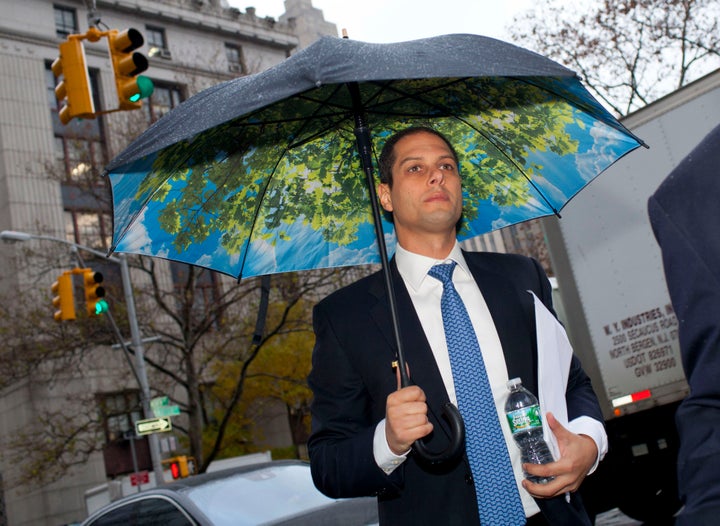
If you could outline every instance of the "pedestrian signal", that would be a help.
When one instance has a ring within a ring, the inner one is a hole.
[[[163,460],[162,464],[166,466],[169,470],[171,475],[174,480],[187,477],[196,473],[195,458],[183,455]]]
[[[120,32],[113,30],[108,31],[109,49],[113,67],[119,107],[120,110],[130,110],[142,108],[142,99],[149,97],[153,92],[154,86],[151,80],[147,77],[138,74],[148,69],[148,59],[142,54],[135,50],[143,45],[144,39],[141,33],[136,29],[130,28]]]

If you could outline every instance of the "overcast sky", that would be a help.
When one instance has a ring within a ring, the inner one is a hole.
[[[339,32],[345,27],[351,39],[377,43],[396,42],[452,33],[473,33],[510,41],[510,37],[506,29],[510,24],[514,15],[531,7],[533,0],[312,0],[313,6],[322,10],[325,20],[336,24]],[[284,12],[284,0],[227,0],[229,4],[243,11],[249,6],[255,7],[257,16],[271,16],[277,18]]]

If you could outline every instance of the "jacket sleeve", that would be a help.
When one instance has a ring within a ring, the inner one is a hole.
[[[308,383],[314,395],[311,407],[312,417],[312,431],[308,444],[312,475],[316,487],[329,497],[336,498],[391,494],[395,492],[403,471],[402,466],[388,476],[376,465],[373,453],[373,437],[376,425],[380,419],[377,408],[372,409],[373,399],[366,387],[361,375],[351,362],[327,311],[327,304],[322,302],[314,308],[313,321],[316,340]],[[381,403],[384,415],[384,399],[377,404]]]
[[[717,482],[720,469],[720,385],[720,374],[720,326],[717,315],[720,304],[720,235],[717,228],[718,208],[717,198],[720,193],[718,181],[718,156],[715,152],[715,159],[705,172],[699,168],[700,158],[695,158],[693,163],[674,173],[649,201],[649,216],[654,233],[661,248],[666,280],[675,313],[679,321],[679,337],[682,361],[691,391],[676,411],[675,420],[681,440],[677,459],[679,495],[685,506],[677,519],[676,525],[716,524],[720,508],[720,486]],[[720,126],[715,132],[714,152],[720,139]],[[703,177],[702,184],[695,177]]]

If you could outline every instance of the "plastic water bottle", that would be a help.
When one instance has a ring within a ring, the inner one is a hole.
[[[534,395],[522,386],[521,378],[513,378],[506,383],[510,392],[505,406],[505,410],[513,437],[521,452],[522,463],[542,464],[555,461],[543,436],[542,419],[538,400]],[[554,479],[554,477],[541,477],[530,475],[525,471],[526,478],[535,483],[546,483]]]

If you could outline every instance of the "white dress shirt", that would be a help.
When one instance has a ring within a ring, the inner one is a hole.
[[[398,245],[395,254],[398,270],[406,286],[438,366],[450,400],[457,406],[455,390],[442,320],[440,303],[443,287],[441,282],[427,274],[432,266],[453,261],[457,263],[452,277],[453,283],[466,306],[479,343],[496,407],[501,428],[506,442],[525,513],[528,517],[540,511],[532,496],[520,485],[524,477],[522,470],[520,451],[513,440],[504,410],[508,392],[506,384],[509,379],[500,340],[487,305],[464,259],[460,246],[456,243],[448,257],[441,261],[409,252]],[[376,462],[388,475],[405,460],[406,455],[395,455],[389,448],[385,435],[385,420],[378,424],[375,432],[374,451]],[[413,364],[407,363],[412,377]]]
[[[453,274],[453,282],[469,313],[483,357],[500,422],[526,516],[530,517],[540,511],[535,501],[520,483],[524,477],[520,452],[512,437],[505,413],[508,375],[500,340],[489,310],[480,290],[468,267],[459,245],[456,243],[448,257],[441,261],[409,252],[398,245],[394,256],[401,276],[406,285],[419,319],[431,348],[450,399],[457,406],[455,391],[440,307],[443,286],[441,282],[427,274],[433,265],[455,261],[457,265]],[[405,461],[408,455],[396,455],[390,450],[385,435],[385,419],[376,426],[373,447],[376,464],[388,474]],[[569,429],[573,432],[586,434],[594,440],[599,452],[598,457],[590,473],[594,471],[607,448],[603,424],[587,417],[581,417],[569,423]],[[412,377],[412,364],[408,363],[410,373]]]
[[[441,307],[442,283],[426,274],[433,265],[453,261],[457,263],[453,276],[453,283],[466,306],[479,342],[500,422],[508,449],[517,485],[527,518],[539,512],[537,504],[521,484],[524,477],[519,449],[512,438],[505,414],[504,407],[508,392],[506,385],[508,375],[500,341],[491,315],[480,290],[470,272],[457,242],[450,254],[444,260],[436,260],[409,252],[397,244],[395,256],[399,272],[406,286],[433,353],[451,401],[456,404],[454,385],[442,321]],[[586,416],[580,416],[567,423],[568,431],[589,436],[596,444],[598,455],[588,474],[593,473],[608,450],[607,436],[602,422]],[[389,474],[406,460],[408,451],[403,455],[395,455],[388,446],[385,433],[385,419],[376,426],[373,445],[375,461],[379,467]],[[412,363],[407,364],[412,377]]]

